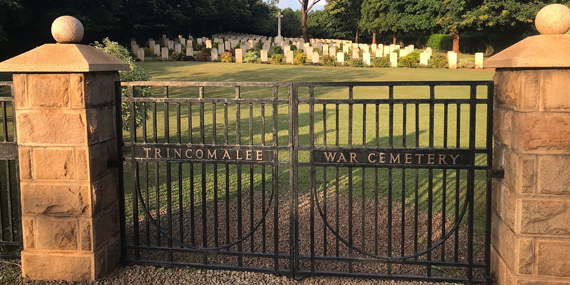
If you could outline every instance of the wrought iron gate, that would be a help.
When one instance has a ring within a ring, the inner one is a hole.
[[[489,282],[493,83],[486,81],[448,82],[255,83],[229,82],[122,82],[123,105],[117,118],[119,129],[123,129],[124,159],[122,186],[124,260],[131,263],[269,272],[289,276],[321,275],[482,283]]]
[[[22,247],[21,221],[20,204],[18,167],[18,154],[16,140],[16,130],[14,116],[14,94],[12,82],[4,82],[0,81],[0,258],[18,258]]]

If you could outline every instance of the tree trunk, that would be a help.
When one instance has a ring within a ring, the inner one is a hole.
[[[372,44],[376,44],[376,34],[374,31],[373,35]]]
[[[306,43],[310,41],[307,28],[307,11],[303,9],[302,12],[302,32],[303,38],[305,42]]]
[[[397,43],[397,32],[394,32],[393,35],[393,44],[396,45]]]
[[[453,52],[460,54],[459,45],[460,36],[458,31],[456,31],[452,33],[453,37]]]
[[[359,29],[357,28],[356,30],[355,43],[359,43]]]

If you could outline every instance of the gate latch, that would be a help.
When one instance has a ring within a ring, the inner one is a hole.
[[[505,176],[505,170],[503,169],[491,169],[491,178],[503,179]]]

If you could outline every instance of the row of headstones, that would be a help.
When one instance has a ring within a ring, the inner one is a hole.
[[[230,50],[240,44],[240,48],[236,49],[236,62],[243,62],[243,57],[246,50],[254,47],[257,42],[261,41],[263,46],[260,52],[262,62],[268,62],[267,54],[272,44],[282,46],[287,63],[293,63],[293,53],[290,49],[290,45],[286,44],[290,41],[295,43],[298,48],[304,51],[308,60],[314,63],[319,63],[319,53],[312,50],[315,48],[321,50],[323,55],[329,55],[336,56],[337,62],[344,63],[344,54],[349,52],[352,46],[352,59],[360,59],[360,53],[362,50],[362,55],[363,64],[369,66],[371,63],[371,53],[378,57],[390,57],[390,66],[397,67],[398,58],[408,55],[414,51],[414,45],[407,46],[401,50],[399,45],[365,44],[361,44],[351,43],[351,41],[311,39],[309,43],[304,43],[303,39],[297,38],[280,38],[276,37],[277,41],[272,42],[271,38],[246,34],[218,34],[213,36],[213,41],[205,37],[195,39],[197,43],[204,44],[206,48],[211,48],[211,61],[217,61],[220,55],[226,50]],[[186,45],[185,56],[193,56],[194,52],[192,43],[194,38],[189,35],[188,41],[179,34],[177,43],[167,38],[166,35],[162,35],[162,42],[165,46],[161,48],[161,45],[156,43],[153,38],[148,39],[149,46],[156,55],[160,55],[163,60],[169,60],[169,50],[174,48],[175,52],[182,53],[182,45]],[[420,65],[427,66],[432,54],[431,48],[428,48],[420,54]],[[131,39],[131,44],[134,54],[142,61],[144,61],[144,49],[139,47],[133,39]],[[448,65],[450,69],[457,69],[457,54],[452,52],[448,52]],[[478,52],[475,56],[476,68],[483,68],[483,54]],[[343,52],[336,52],[337,45],[342,44]],[[218,46],[223,48],[212,48],[214,43],[218,43]]]

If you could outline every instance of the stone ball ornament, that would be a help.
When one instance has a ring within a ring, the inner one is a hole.
[[[570,7],[560,4],[552,4],[546,6],[539,11],[535,19],[535,25],[540,34],[545,35],[564,34],[570,30]]]
[[[74,17],[70,16],[59,16],[52,24],[51,30],[53,38],[59,43],[79,43],[83,39],[84,33],[84,28],[82,24],[79,20]]]

